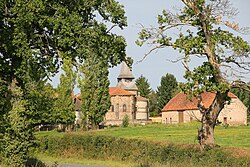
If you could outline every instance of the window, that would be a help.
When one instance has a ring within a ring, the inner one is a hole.
[[[172,124],[172,118],[170,118],[170,124]]]
[[[224,123],[227,123],[227,117],[224,117],[223,121],[224,119]]]
[[[123,104],[123,112],[126,112],[126,104]]]
[[[114,105],[111,105],[111,112],[114,112]]]
[[[116,104],[116,112],[119,112],[119,104]]]

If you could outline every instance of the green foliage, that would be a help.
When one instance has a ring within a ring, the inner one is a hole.
[[[122,122],[122,127],[125,128],[129,126],[129,118],[127,114],[126,114],[123,119]]]
[[[46,85],[46,80],[44,81],[31,82],[27,84],[26,85],[26,91],[25,98],[27,101],[27,112],[29,115],[29,121],[32,125],[33,127],[38,125],[45,124],[50,124],[54,123],[54,119],[52,115],[53,108],[54,106],[56,91],[52,86],[52,85],[48,83]]]
[[[157,94],[156,95],[155,91],[152,90],[148,97],[149,99],[149,111],[150,117],[153,116],[159,116],[159,111],[157,105],[157,99],[158,101]]]
[[[142,75],[135,81],[137,88],[138,86],[138,91],[140,94],[140,96],[148,98],[150,93],[151,93],[152,89],[151,91],[150,85],[147,79]]]
[[[80,67],[79,83],[79,87],[81,91],[81,110],[83,114],[83,120],[87,127],[91,123],[92,128],[96,129],[99,124],[103,121],[105,114],[108,110],[109,109],[111,104],[110,102],[109,89],[109,85],[110,83],[108,79],[108,62],[103,60],[100,60],[101,58],[94,54],[87,59],[86,59],[83,65],[79,65]]]
[[[32,127],[30,123],[28,118],[28,114],[25,106],[27,105],[27,101],[23,98],[23,93],[21,89],[17,86],[15,82],[13,82],[11,86],[12,94],[11,102],[12,106],[12,109],[7,113],[9,114],[3,116],[5,120],[4,122],[5,132],[2,139],[1,144],[1,149],[4,159],[4,164],[15,167],[22,166],[25,164],[28,158],[28,149],[33,145],[33,141],[34,137],[32,133]]]
[[[93,48],[99,48],[98,53],[106,58],[101,60],[108,62],[108,66],[114,66],[125,60],[125,49],[126,43],[124,38],[113,33],[107,26],[118,26],[122,29],[126,24],[126,19],[124,9],[119,3],[114,0],[105,0],[101,1],[97,0],[65,1],[21,0],[13,1],[0,1],[0,32],[0,97],[0,141],[5,143],[6,148],[0,148],[0,150],[4,156],[9,158],[8,163],[13,163],[21,165],[27,160],[28,148],[32,143],[31,139],[32,133],[28,127],[32,125],[38,124],[46,122],[45,118],[51,116],[48,111],[51,107],[49,92],[53,95],[53,91],[42,86],[38,82],[42,82],[54,75],[59,69],[61,60],[68,57],[74,62],[78,62],[82,63],[87,56],[89,56]],[[15,100],[15,93],[11,86],[14,81],[22,93]],[[60,119],[55,121],[59,122],[72,120],[71,116]],[[12,122],[18,125],[16,130]],[[46,103],[42,106],[42,100]],[[72,107],[67,106],[67,110]],[[43,88],[47,91],[42,92]],[[39,116],[44,118],[37,119]],[[65,53],[62,55],[58,54]]]
[[[64,72],[64,74],[61,74],[60,79],[60,84],[58,85],[57,92],[57,100],[56,98],[53,110],[54,109],[53,113],[54,123],[59,124],[64,124],[69,125],[74,123],[75,117],[74,101],[72,96],[76,80],[76,74],[73,70],[73,65],[70,59],[68,58],[64,58],[63,61],[63,65],[62,69]]]
[[[158,99],[157,102],[158,100],[157,106],[158,104],[158,109],[160,112],[163,108],[173,96],[177,93],[178,89],[178,84],[174,75],[170,74],[167,74],[161,78],[161,82],[159,87],[157,87],[157,91],[156,91]]]
[[[234,158],[230,155],[220,149],[211,150],[206,152],[200,152],[199,149],[195,148],[191,145],[187,146],[176,145],[171,143],[159,143],[150,141],[146,141],[134,139],[127,139],[115,137],[94,135],[75,135],[69,134],[62,137],[54,137],[40,138],[40,143],[39,152],[45,152],[52,156],[61,156],[68,156],[81,158],[111,160],[119,161],[132,162],[141,164],[154,165],[158,164],[160,166],[174,163],[175,164],[181,164],[187,166],[230,166],[233,164],[237,166],[243,166],[248,164],[248,160],[243,158]]]

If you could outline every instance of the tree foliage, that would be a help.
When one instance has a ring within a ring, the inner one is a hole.
[[[63,63],[62,69],[64,73],[60,75],[60,84],[58,85],[57,92],[53,95],[57,96],[54,104],[53,111],[53,116],[52,114],[54,121],[52,121],[56,124],[64,124],[69,125],[74,123],[75,117],[75,110],[73,97],[73,93],[76,82],[76,74],[73,70],[73,66],[72,61],[68,58],[64,58]]]
[[[157,102],[158,104],[158,100],[156,92],[153,90],[152,90],[148,97],[149,99],[149,111],[150,117],[155,116],[159,116],[159,112],[160,113],[158,109]]]
[[[151,91],[150,85],[148,81],[148,79],[147,79],[142,75],[138,78],[137,78],[135,82],[138,89],[138,91],[140,94],[140,96],[148,98],[150,93],[151,93],[152,89]]]
[[[192,96],[196,96],[199,109],[202,115],[202,126],[198,135],[198,139],[202,149],[209,147],[214,147],[214,129],[218,115],[228,100],[228,93],[232,87],[239,87],[245,84],[248,90],[250,86],[239,80],[246,71],[249,71],[250,67],[249,59],[250,45],[239,36],[235,35],[233,32],[238,31],[236,32],[246,33],[246,28],[239,28],[239,24],[228,20],[237,14],[237,10],[230,4],[229,0],[181,0],[185,6],[180,10],[175,12],[163,10],[162,14],[158,15],[158,28],[143,28],[139,35],[138,45],[141,45],[145,43],[153,44],[155,47],[151,49],[149,53],[157,49],[169,47],[179,51],[184,56],[177,60],[183,60],[183,64],[186,69],[185,77],[187,81],[186,83],[181,85],[182,90]],[[216,93],[216,96],[212,104],[209,108],[205,108],[201,94],[203,91],[212,91]],[[189,69],[189,63],[193,56],[202,58],[203,64],[193,69]],[[179,35],[173,38],[169,33],[172,29],[179,30]]]
[[[156,90],[157,98],[157,103],[158,111],[161,111],[166,104],[171,100],[178,90],[178,84],[174,75],[170,74],[167,74],[161,78],[160,86],[157,87],[157,92]]]
[[[0,106],[1,122],[0,127],[1,133],[0,138],[3,139],[9,138],[13,129],[15,132],[15,127],[11,125],[12,119],[8,119],[14,110],[17,123],[27,122],[26,111],[31,110],[28,103],[25,95],[29,94],[29,90],[25,88],[29,83],[33,83],[44,80],[51,77],[58,71],[60,64],[59,53],[64,53],[63,57],[70,57],[73,61],[82,63],[95,47],[99,48],[99,52],[106,55],[105,61],[108,61],[110,67],[116,65],[125,59],[125,48],[126,44],[124,38],[112,33],[112,29],[115,25],[122,29],[126,24],[126,19],[123,8],[119,3],[114,0],[86,0],[72,1],[62,0],[58,1],[30,0],[17,0],[13,1],[8,0],[4,1],[0,1],[0,71],[0,83],[1,99]],[[12,139],[17,143],[11,147],[28,146],[29,139],[21,144],[18,143],[18,133],[30,133],[30,129],[25,128],[21,131],[16,131],[17,137]],[[20,106],[15,108],[15,91],[13,85],[21,89],[20,99],[25,101]],[[20,166],[24,166],[23,162],[28,157],[24,156],[20,159],[16,158]],[[13,151],[13,158],[18,153]],[[9,130],[4,126],[9,126],[12,130]],[[28,150],[24,149],[25,156]],[[97,43],[103,45],[96,46]],[[31,94],[29,98],[34,97]],[[31,128],[33,126],[26,126]],[[12,156],[8,155],[7,158]],[[5,119],[3,124],[1,123]]]
[[[109,89],[109,85],[110,83],[108,77],[108,70],[107,61],[100,61],[98,56],[97,55],[93,55],[86,59],[85,60],[84,64],[80,66],[79,86],[81,91],[81,110],[83,114],[83,121],[85,125],[88,128],[91,123],[92,129],[96,129],[100,123],[104,120],[104,117],[106,113],[110,107],[111,103],[110,102]]]

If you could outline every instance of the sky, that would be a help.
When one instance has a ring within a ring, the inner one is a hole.
[[[146,59],[139,63],[137,62],[143,59],[144,54],[150,50],[149,46],[138,47],[135,42],[138,38],[138,34],[141,29],[139,25],[141,24],[146,27],[153,26],[157,26],[157,17],[163,9],[181,8],[183,5],[180,0],[118,0],[124,7],[127,16],[128,26],[122,30],[116,27],[113,31],[119,35],[121,35],[125,37],[127,45],[126,51],[128,56],[133,58],[134,62],[132,69],[133,74],[137,79],[141,75],[145,76],[148,80],[152,89],[155,90],[160,83],[161,77],[168,73],[173,74],[176,78],[178,82],[185,82],[183,77],[185,70],[181,63],[172,63],[167,60],[171,59],[175,59],[180,56],[178,52],[170,48],[162,49],[156,52],[151,53]],[[241,26],[246,27],[250,27],[250,13],[249,9],[250,5],[250,0],[230,0],[234,7],[238,8],[239,13],[235,19],[237,23]],[[111,83],[110,86],[116,86],[117,82],[117,77],[119,74],[121,66],[119,65],[109,70],[110,71],[109,78]],[[201,59],[193,59],[191,63],[191,68],[201,64]],[[58,75],[52,81],[53,87],[57,85],[59,81],[59,77]],[[250,34],[247,35],[237,34],[244,38],[244,39],[250,43]],[[75,88],[75,93],[79,93],[79,89]],[[250,74],[247,77],[250,82]]]
[[[150,50],[150,46],[139,47],[134,43],[138,38],[138,33],[141,29],[139,25],[140,23],[146,27],[153,26],[157,26],[157,17],[163,9],[179,8],[184,5],[179,0],[118,0],[124,7],[126,14],[128,23],[128,27],[121,31],[117,30],[117,34],[123,35],[126,39],[127,43],[127,47],[126,49],[127,55],[133,58],[134,62],[132,69],[133,74],[137,79],[141,75],[145,76],[148,80],[151,86],[155,90],[159,86],[161,77],[168,73],[173,74],[176,78],[178,82],[183,82],[185,81],[183,77],[185,70],[181,63],[172,63],[167,60],[170,59],[175,59],[179,54],[178,52],[170,48],[162,49],[156,52],[151,53],[146,59],[139,63],[137,62],[142,59],[145,53],[146,53]],[[250,0],[230,0],[234,7],[238,8],[239,13],[235,19],[239,24],[241,26],[246,27],[246,26],[250,27],[250,9],[249,11],[250,4]],[[110,69],[110,73],[109,78],[111,82],[111,86],[115,86],[117,82],[117,77],[120,70],[120,66]],[[200,61],[199,59],[194,59],[191,63],[191,67],[199,65]],[[250,34],[246,35],[240,34],[244,39],[250,43]],[[250,78],[250,74],[248,77]]]

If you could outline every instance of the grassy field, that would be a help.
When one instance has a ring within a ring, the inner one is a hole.
[[[126,128],[121,128],[119,127],[101,130],[85,132],[70,132],[79,134],[84,133],[88,133],[104,135],[108,135],[118,137],[136,139],[146,140],[150,141],[171,142],[189,144],[194,144],[198,143],[197,139],[197,131],[200,126],[200,123],[192,123],[188,124],[168,125],[158,124],[148,124],[144,126],[139,125],[135,126],[131,126]],[[250,126],[227,127],[227,128],[218,125],[215,129],[215,139],[217,144],[223,147],[228,147],[245,149],[250,150],[250,141],[249,143],[250,135]],[[55,131],[51,131],[49,132],[39,132],[37,135],[41,136],[46,135],[63,135],[63,133],[59,133]]]

